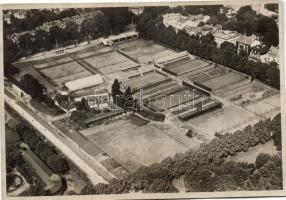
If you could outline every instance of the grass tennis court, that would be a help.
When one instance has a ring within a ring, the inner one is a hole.
[[[215,137],[215,133],[223,133],[236,127],[236,126],[240,126],[244,127],[247,126],[243,124],[249,124],[249,122],[258,118],[255,114],[244,110],[237,107],[229,104],[230,105],[224,105],[222,109],[215,110],[191,119],[185,122],[184,124],[193,126],[196,130],[198,132],[204,136],[207,140],[211,140]]]
[[[55,66],[71,62],[73,61],[72,58],[68,57],[62,57],[64,58],[59,57],[61,58],[56,58],[53,60],[49,62],[45,62],[37,64],[34,65],[36,69],[43,69],[43,68]]]
[[[78,79],[81,78],[91,75],[91,73],[84,68],[79,64],[76,62],[69,62],[67,63],[55,66],[42,69],[39,70],[42,74],[53,82],[57,84],[58,85],[60,85],[65,82]]]
[[[129,87],[134,91],[135,91],[144,87],[148,85],[150,85],[159,81],[166,79],[166,75],[165,77],[163,74],[156,72],[146,73],[145,75],[134,78],[122,83],[122,86],[125,88]]]
[[[132,43],[131,42],[129,46],[128,43],[121,49],[124,53],[131,57],[135,60],[140,63],[148,63],[153,62],[158,59],[164,57],[174,54],[175,54],[175,51],[172,50],[158,44],[152,42],[144,41],[140,40],[137,44]]]
[[[211,64],[209,63],[199,59],[194,59],[193,61],[190,57],[188,60],[184,60],[184,62],[180,62],[180,60],[171,64],[166,64],[164,69],[171,72],[177,76],[188,73],[189,72],[194,71],[196,70],[207,66]]]
[[[231,71],[227,73],[216,77],[203,82],[202,84],[206,86],[212,88],[210,89],[215,90],[226,86],[243,80],[247,78],[246,75],[241,75],[243,74],[239,73],[236,72]]]
[[[107,74],[125,69],[126,68],[130,68],[138,66],[138,64],[124,56],[119,53],[115,51],[110,51],[112,52],[108,52],[97,55],[87,57],[83,59],[86,62],[94,68],[98,70],[103,74]]]
[[[143,121],[138,124],[131,120],[129,115],[118,119],[111,122],[107,125],[101,125],[86,129],[80,132],[84,135],[101,149],[130,171],[134,171],[141,166],[147,166],[160,161],[169,156],[173,157],[176,153],[185,152],[188,148],[164,133],[164,125],[160,126],[155,124],[149,123],[142,126]],[[136,117],[135,121],[138,121],[138,117]]]

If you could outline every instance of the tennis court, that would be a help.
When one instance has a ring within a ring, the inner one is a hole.
[[[52,82],[58,84],[56,85],[60,85],[64,83],[65,82],[78,79],[81,78],[91,75],[91,73],[84,68],[79,64],[76,62],[69,62],[67,63],[55,66],[42,69],[39,70],[40,72]]]

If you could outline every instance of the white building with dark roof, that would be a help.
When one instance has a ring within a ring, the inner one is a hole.
[[[222,43],[225,42],[229,42],[235,45],[236,45],[236,43],[237,39],[242,35],[237,32],[235,32],[227,30],[221,30],[223,31],[218,31],[213,34],[215,42],[217,43],[217,47],[220,48]]]
[[[271,46],[268,52],[262,56],[261,57],[261,61],[265,63],[277,62],[275,63],[279,64],[279,48],[277,47]]]
[[[245,53],[250,54],[251,48],[252,47],[257,46],[255,45],[260,45],[261,43],[262,42],[258,41],[256,36],[254,35],[248,36],[242,35],[244,36],[241,36],[236,40],[237,48],[238,53],[242,51],[247,52]]]
[[[69,92],[75,91],[86,88],[102,84],[103,83],[103,79],[101,75],[99,74],[94,75],[90,76],[75,80],[69,81],[65,83],[64,84],[66,88],[67,88]]]

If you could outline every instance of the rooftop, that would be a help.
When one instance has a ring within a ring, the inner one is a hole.
[[[279,51],[278,47],[271,46],[268,52],[268,54],[274,57],[278,57],[279,55]]]
[[[252,35],[253,36],[248,36],[242,35],[244,36],[240,36],[237,40],[237,42],[239,42],[243,44],[251,45],[256,39],[256,36]]]
[[[74,91],[89,87],[101,84],[102,82],[103,84],[103,79],[101,75],[99,74],[94,75],[90,76],[75,80],[71,81],[65,83],[66,88],[67,87],[69,91]]]
[[[220,38],[226,40],[227,40],[241,36],[240,35],[239,33],[226,30],[222,31],[219,31],[213,34],[214,37]]]

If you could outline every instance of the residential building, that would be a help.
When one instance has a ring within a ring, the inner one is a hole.
[[[143,13],[144,9],[143,7],[133,7],[129,8],[129,11],[136,15],[139,15]]]
[[[251,49],[251,47],[253,47],[257,45],[260,45],[261,43],[262,42],[258,41],[256,36],[255,35],[247,36],[244,35],[239,37],[236,40],[237,52],[240,53],[242,51],[246,52],[249,56]]]
[[[174,27],[174,28],[176,31],[184,29],[188,29],[191,27],[199,27],[197,26],[201,23],[199,22],[204,22],[204,23],[208,21],[210,17],[205,15],[194,15],[184,16],[179,13],[169,13],[164,15],[163,16],[163,22],[166,27],[170,26]]]
[[[235,45],[236,45],[236,43],[237,39],[242,35],[238,33],[238,32],[226,30],[219,30],[213,34],[215,42],[217,43],[217,47],[220,48],[222,43],[225,42],[229,42]]]
[[[201,27],[201,35],[204,36],[208,34],[214,34],[222,29],[222,26],[220,25],[214,25],[216,26],[210,25],[205,25]]]
[[[279,64],[279,48],[277,47],[271,46],[268,52],[261,57],[261,61],[265,63],[277,62],[275,63]]]
[[[249,58],[250,58],[257,61],[262,61],[261,59],[263,55],[264,55],[268,52],[269,48],[268,46],[260,44],[261,45],[258,45],[251,47],[251,52],[250,50]]]

